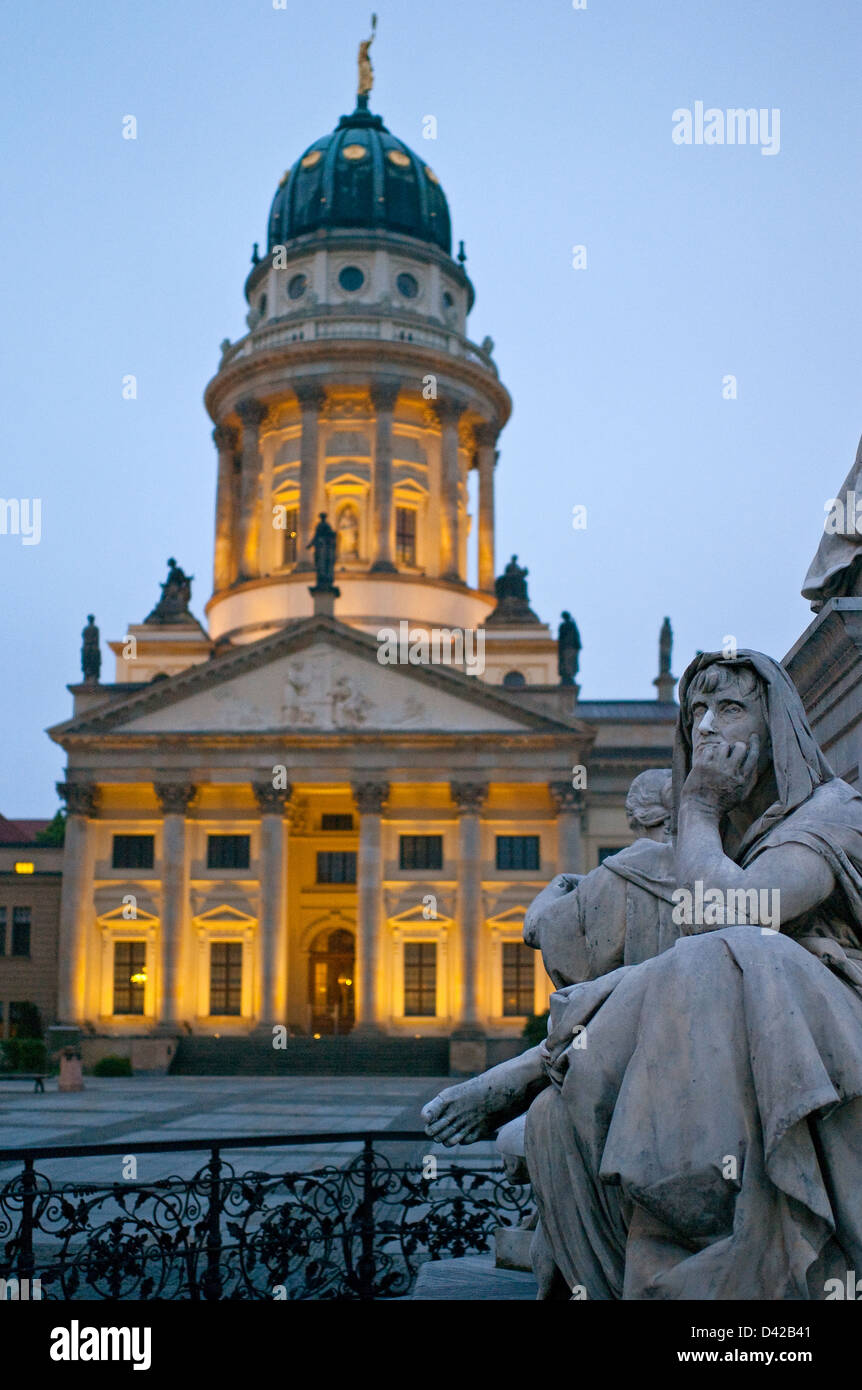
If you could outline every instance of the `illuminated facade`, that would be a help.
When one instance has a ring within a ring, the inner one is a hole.
[[[536,955],[521,943],[524,908],[556,870],[584,870],[631,838],[622,804],[630,781],[640,770],[668,764],[675,708],[668,678],[655,701],[578,703],[578,686],[559,680],[557,641],[526,603],[495,592],[494,485],[498,438],[512,407],[490,352],[466,336],[474,293],[461,256],[452,258],[448,205],[435,173],[370,113],[366,94],[331,134],[315,142],[284,175],[272,203],[267,250],[247,278],[248,333],[223,351],[205,394],[217,455],[214,582],[203,628],[184,607],[158,609],[113,646],[117,670],[112,685],[90,678],[74,687],[74,717],[50,731],[69,756],[63,791],[68,809],[60,930],[59,1017],[107,1034],[251,1034],[282,1025],[297,1033],[363,1032],[476,1039],[517,1037],[528,1014],[545,1009],[549,986]],[[483,669],[423,657],[382,663],[381,633],[404,625],[413,644],[443,628],[483,642]],[[336,530],[336,596],[316,595],[309,540],[322,511]],[[478,473],[476,519],[470,517],[468,479]]]

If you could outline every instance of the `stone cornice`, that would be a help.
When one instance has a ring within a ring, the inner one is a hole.
[[[234,452],[237,446],[238,438],[238,432],[234,427],[224,424],[217,424],[211,433],[217,449],[221,452]]]
[[[423,377],[435,374],[442,390],[456,388],[472,396],[467,405],[483,416],[494,415],[502,429],[511,414],[512,400],[497,376],[477,361],[413,342],[399,340],[334,338],[289,342],[276,347],[265,348],[227,363],[211,380],[205,390],[205,405],[213,421],[226,417],[242,397],[253,394],[274,404],[294,390],[295,379],[315,369],[322,368],[320,382],[330,387],[366,387],[370,377],[379,372],[400,376],[405,393],[413,376],[417,396],[421,391]]]
[[[325,633],[334,643],[377,664],[378,645],[375,639],[332,618],[319,615],[296,622],[274,634],[192,666],[174,676],[137,689],[127,700],[114,701],[51,728],[49,736],[62,743],[66,734],[107,732],[117,725],[173,703],[243,673],[257,670],[289,652],[303,650]],[[419,681],[424,688],[434,687],[498,713],[539,732],[564,732],[592,741],[593,729],[580,721],[563,722],[543,713],[532,710],[505,696],[499,687],[490,686],[449,667],[430,665],[417,667],[398,666],[399,678]],[[498,731],[502,736],[511,731]]]
[[[257,430],[266,418],[268,411],[268,407],[260,401],[252,397],[245,397],[236,403],[234,408],[241,421],[245,430]]]

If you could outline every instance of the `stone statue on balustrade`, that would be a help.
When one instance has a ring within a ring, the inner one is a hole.
[[[862,1261],[862,810],[861,795],[834,775],[812,735],[797,691],[781,665],[760,653],[742,650],[732,659],[718,652],[698,654],[682,678],[672,776],[671,839],[641,838],[586,876],[561,874],[539,895],[525,916],[524,939],[541,953],[554,984],[547,1037],[541,1045],[437,1096],[424,1110],[429,1136],[446,1145],[476,1141],[524,1112],[526,1161],[540,1216],[531,1251],[541,1298],[623,1300],[822,1300]]]

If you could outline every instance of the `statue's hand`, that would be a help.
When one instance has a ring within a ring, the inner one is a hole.
[[[757,735],[753,735],[748,745],[741,742],[730,744],[718,738],[702,742],[695,750],[691,770],[684,784],[682,794],[683,803],[718,816],[744,801],[750,795],[757,779],[760,744]]]

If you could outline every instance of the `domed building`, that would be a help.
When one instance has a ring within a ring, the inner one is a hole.
[[[437,172],[371,112],[366,81],[354,111],[306,149],[282,176],[271,204],[265,255],[256,250],[245,287],[248,333],[223,348],[205,395],[218,456],[213,589],[201,623],[190,608],[191,580],[173,559],[154,610],[114,643],[115,680],[101,682],[92,628],[72,718],[50,730],[69,758],[62,790],[68,810],[60,927],[59,1018],[111,1039],[114,1052],[140,1038],[187,1068],[232,1068],[242,1047],[267,1049],[287,1031],[284,1064],[301,1066],[311,1044],[348,1031],[366,1066],[388,1046],[411,1068],[473,1070],[514,1049],[528,1015],[545,1009],[550,983],[521,935],[525,907],[557,870],[584,871],[631,839],[623,801],[635,774],[669,762],[675,712],[667,630],[655,701],[579,701],[577,628],[567,613],[557,638],[530,608],[526,570],[515,557],[496,575],[494,476],[511,402],[486,342],[473,344],[466,325],[475,298],[462,249],[453,259],[450,210]],[[478,515],[470,515],[468,477],[478,472]]]

